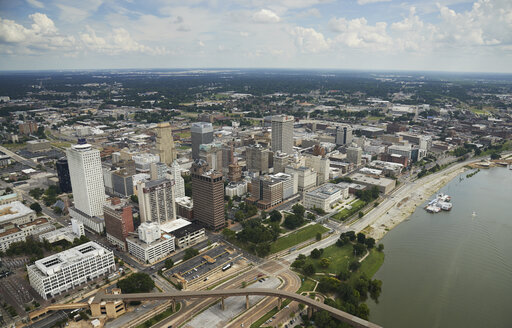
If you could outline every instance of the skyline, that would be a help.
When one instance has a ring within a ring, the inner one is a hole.
[[[326,0],[278,1],[190,1],[183,5],[176,1],[151,0],[144,6],[141,1],[95,0],[86,4],[63,0],[42,1],[34,0],[19,0],[0,4],[0,70],[123,69],[136,68],[141,69],[220,68],[258,68],[370,70],[477,72],[512,73],[512,37],[509,32],[512,28],[512,3],[505,1],[410,1],[406,2],[373,0],[335,1]]]

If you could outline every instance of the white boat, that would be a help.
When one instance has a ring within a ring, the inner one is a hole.
[[[449,195],[445,194],[439,194],[438,196],[438,200],[441,201],[445,202],[449,202],[451,201],[451,197]]]
[[[438,207],[433,205],[429,205],[424,209],[428,210],[426,211],[432,213],[437,213],[441,211],[441,208]]]
[[[477,216],[476,212],[474,211],[473,210],[472,215],[473,217]]]
[[[445,202],[438,202],[438,207],[439,205],[441,209],[445,211],[449,211],[451,210],[453,205],[451,203]]]

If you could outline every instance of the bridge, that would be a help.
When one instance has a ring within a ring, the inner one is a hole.
[[[246,296],[246,308],[249,309],[249,295],[268,296],[278,298],[278,308],[281,308],[282,299],[288,299],[308,306],[308,315],[311,316],[313,308],[317,310],[325,310],[333,317],[354,327],[359,328],[380,328],[382,327],[317,301],[305,296],[291,292],[273,289],[247,288],[242,289],[206,290],[192,291],[183,291],[156,293],[142,293],[120,294],[106,294],[102,291],[97,293],[92,302],[91,307],[95,304],[101,303],[101,301],[114,301],[118,300],[131,301],[164,300],[171,300],[174,307],[177,301],[195,298],[221,298],[221,308],[224,309],[224,299],[227,297]]]

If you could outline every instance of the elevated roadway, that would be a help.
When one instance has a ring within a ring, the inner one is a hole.
[[[214,290],[206,291],[202,290],[198,291],[182,291],[158,293],[143,293],[121,294],[116,295],[99,292],[94,298],[93,303],[98,303],[105,300],[143,301],[148,300],[170,300],[174,302],[195,298],[221,298],[221,304],[223,305],[223,299],[227,297],[255,295],[277,297],[280,301],[284,298],[299,302],[312,308],[319,310],[325,310],[333,317],[354,327],[361,328],[379,328],[379,326],[357,317],[309,298],[292,292],[272,289],[246,288],[244,289],[234,289]]]

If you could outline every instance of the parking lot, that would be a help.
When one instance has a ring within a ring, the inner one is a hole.
[[[164,272],[164,275],[169,279],[173,274],[177,273],[188,281],[196,279],[206,274],[212,270],[230,263],[239,254],[234,250],[227,247],[218,246],[189,260],[184,263]],[[212,260],[208,261],[204,258],[210,257]]]
[[[25,306],[35,300],[36,300],[37,294],[34,289],[29,286],[28,282],[22,278],[17,274],[15,274],[5,278],[0,279],[0,292],[4,301],[13,306],[17,313],[22,317],[25,313]]]
[[[29,262],[29,259],[26,257],[19,257],[12,259],[8,258],[6,259],[2,259],[2,265],[10,269],[11,270],[23,267]]]

